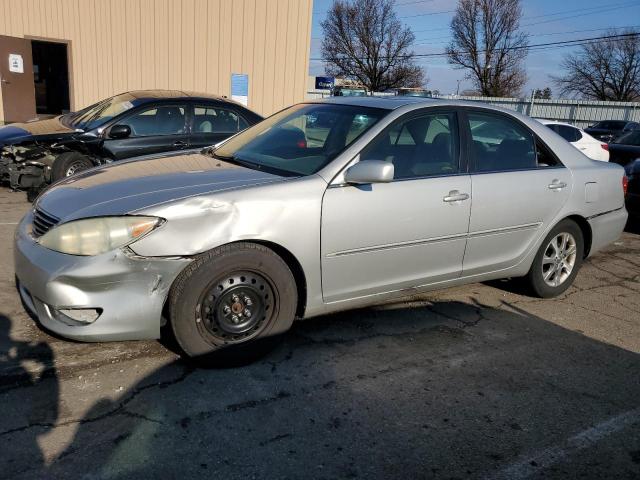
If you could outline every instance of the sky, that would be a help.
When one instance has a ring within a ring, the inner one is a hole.
[[[536,44],[595,37],[604,35],[607,29],[613,27],[640,27],[640,0],[521,0],[523,11],[521,29],[530,34],[529,43]],[[396,0],[396,10],[398,18],[411,28],[416,38],[413,49],[416,54],[443,52],[450,39],[449,25],[458,0]],[[523,93],[526,97],[533,89],[550,87],[555,94],[556,89],[549,75],[558,75],[560,62],[568,52],[575,51],[578,47],[557,47],[531,51],[526,55],[525,64],[528,81]],[[417,58],[418,64],[422,66],[428,78],[427,88],[439,91],[444,94],[454,93],[460,80],[460,92],[473,87],[471,82],[465,79],[465,71],[455,69],[447,63],[446,57]],[[334,0],[314,0],[312,24],[310,75],[324,75],[324,66],[321,60],[322,22]]]

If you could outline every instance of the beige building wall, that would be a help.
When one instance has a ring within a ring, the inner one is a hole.
[[[130,90],[152,88],[189,90],[231,96],[231,73],[249,74],[249,108],[266,115],[304,99],[307,83],[311,30],[312,0],[0,0],[0,34],[68,43],[71,109],[75,110],[117,93]]]

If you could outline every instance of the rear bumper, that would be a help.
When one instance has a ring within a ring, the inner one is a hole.
[[[615,241],[619,239],[625,227],[628,216],[626,209],[623,207],[617,210],[597,215],[588,219],[592,233],[592,241],[589,256]]]
[[[93,257],[83,257],[63,254],[41,247],[30,234],[31,214],[27,214],[19,226],[15,235],[14,258],[18,289],[25,305],[35,315],[44,327],[64,337],[85,341],[130,340],[159,338],[162,311],[169,288],[177,275],[191,260],[187,259],[141,258],[120,249]],[[63,314],[60,309],[74,309],[83,308],[99,310],[102,314],[92,323],[78,322]]]

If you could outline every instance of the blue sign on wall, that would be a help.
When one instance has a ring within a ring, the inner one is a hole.
[[[236,101],[246,106],[248,105],[248,74],[232,74],[231,79],[231,98]]]
[[[335,78],[333,77],[316,76],[315,79],[315,88],[318,89],[325,89],[329,90],[333,88],[335,83]]]

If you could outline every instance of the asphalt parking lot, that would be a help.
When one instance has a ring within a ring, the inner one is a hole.
[[[182,363],[175,354],[156,341],[81,345],[45,334],[23,310],[14,287],[11,244],[16,222],[29,207],[23,194],[0,189],[0,347],[0,477],[9,478],[525,478],[640,478],[640,235],[625,232],[620,241],[587,261],[574,286],[559,299],[541,300],[519,295],[506,283],[477,284],[414,297],[404,302],[298,322],[274,352],[251,366],[224,370],[194,369]]]

